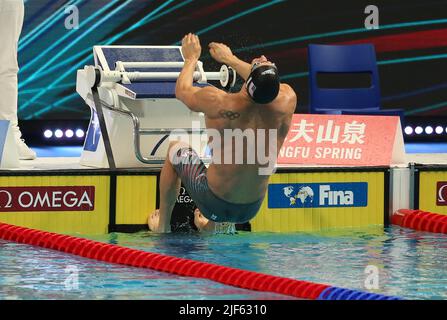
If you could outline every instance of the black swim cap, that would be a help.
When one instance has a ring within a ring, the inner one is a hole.
[[[277,96],[279,92],[280,86],[280,81],[278,71],[276,66],[272,64],[267,65],[262,65],[254,66],[246,82],[246,86],[247,92],[252,99],[257,103],[262,104],[266,104],[272,102]]]

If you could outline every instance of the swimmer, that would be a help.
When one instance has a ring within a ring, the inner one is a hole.
[[[225,129],[251,129],[255,132],[260,129],[277,131],[275,160],[287,135],[297,103],[297,97],[294,91],[289,85],[280,83],[277,67],[264,56],[254,59],[251,64],[243,61],[234,55],[227,45],[213,42],[209,44],[209,51],[213,59],[234,68],[245,81],[242,91],[235,93],[229,93],[211,86],[200,88],[193,85],[193,75],[202,50],[198,36],[190,33],[182,39],[182,51],[185,62],[176,84],[176,97],[180,100],[192,111],[204,113],[207,129],[214,129],[223,134]],[[168,151],[168,156],[161,171],[160,182],[160,208],[150,215],[148,219],[149,230],[159,233],[171,233],[170,220],[182,182],[198,208],[195,212],[195,224],[200,231],[216,231],[216,224],[227,223],[245,223],[252,219],[258,212],[265,197],[270,175],[261,175],[258,170],[265,165],[259,163],[223,164],[213,160],[208,169],[197,154],[190,146],[183,142],[171,141]],[[268,134],[265,134],[264,146],[268,144]],[[227,148],[222,141],[222,149]],[[213,157],[217,153],[213,149]],[[220,152],[221,158],[225,153]]]

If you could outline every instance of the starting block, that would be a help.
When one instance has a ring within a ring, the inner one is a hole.
[[[191,135],[203,134],[206,127],[204,114],[190,111],[184,104],[175,97],[175,87],[178,76],[183,66],[184,60],[180,46],[95,46],[93,50],[95,65],[77,71],[77,91],[91,109],[91,119],[80,161],[81,165],[92,167],[103,168],[160,167],[166,157],[169,144],[169,136],[172,131],[180,129]],[[219,72],[204,72],[202,63],[199,61],[194,74],[195,86],[209,86],[208,80],[218,80],[223,87],[235,86],[236,78],[235,70],[223,65]],[[201,139],[199,155],[205,158],[207,139]]]

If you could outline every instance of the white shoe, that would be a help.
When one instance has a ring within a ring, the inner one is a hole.
[[[37,155],[36,154],[33,150],[28,147],[23,139],[18,139],[17,144],[17,146],[19,154],[19,159],[22,160],[32,160],[36,159]]]

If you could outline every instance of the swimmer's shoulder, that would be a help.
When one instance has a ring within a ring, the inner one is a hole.
[[[297,101],[297,95],[295,91],[290,85],[283,83],[281,83],[280,88],[280,95],[286,96],[284,97],[292,102],[295,101]]]
[[[277,98],[273,103],[273,108],[274,106],[275,111],[284,114],[293,114],[295,111],[297,104],[297,99],[298,101],[297,95],[293,88],[290,85],[286,84],[281,84],[280,87],[280,91]]]

